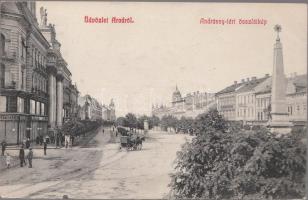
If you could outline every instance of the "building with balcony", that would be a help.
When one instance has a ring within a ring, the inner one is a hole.
[[[57,126],[61,126],[63,121],[64,106],[63,105],[63,81],[66,80],[70,83],[70,79],[71,75],[63,58],[60,51],[60,44],[56,39],[55,29],[52,24],[47,25],[47,16],[46,11],[41,7],[41,19],[39,24],[36,15],[36,2],[7,2],[0,3],[0,13],[1,17],[0,24],[1,28],[0,37],[0,51],[1,55],[0,66],[0,141],[5,140],[9,143],[14,144],[19,144],[28,137],[33,141],[37,136],[47,134],[48,130],[52,130]]]
[[[35,2],[3,2],[0,9],[1,19],[0,23],[1,29],[1,39],[0,43],[1,48],[0,89],[0,140],[5,140],[9,143],[21,143],[24,139],[28,138],[32,139],[39,135],[46,133],[48,124],[47,110],[48,104],[48,93],[47,89],[48,81],[48,73],[46,64],[47,60],[47,52],[50,47],[50,45],[40,31],[39,25],[36,20],[35,7]]]

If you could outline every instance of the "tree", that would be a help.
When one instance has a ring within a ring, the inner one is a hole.
[[[169,127],[176,129],[178,124],[178,119],[175,117],[171,115],[166,115],[162,117],[161,122],[161,127],[165,130],[167,130],[168,126]]]
[[[176,198],[202,198],[206,199],[241,198],[253,199],[268,198],[302,198],[305,194],[305,179],[306,149],[301,137],[293,134],[278,138],[265,129],[254,130],[248,131],[230,127],[233,124],[227,124],[215,110],[206,114],[199,116],[196,121],[198,132],[197,136],[193,138],[191,142],[185,143],[177,156],[176,172],[172,174],[172,180],[170,185]]]
[[[216,109],[212,110],[211,110],[207,113],[201,114],[197,116],[194,123],[194,127],[196,130],[196,134],[199,134],[206,133],[206,131],[210,128],[222,131],[222,132],[226,132],[228,128],[227,125],[228,124],[219,113]]]
[[[160,120],[159,117],[158,117],[154,115],[153,114],[150,118],[149,124],[150,122],[150,128],[155,127],[153,126],[158,126],[160,124]]]
[[[178,122],[177,128],[185,133],[192,133],[193,128],[194,126],[194,122],[193,118],[187,118],[183,116],[182,116],[180,120]]]
[[[128,113],[127,115],[126,113],[125,120],[126,118],[125,123],[125,125],[126,127],[135,128],[137,127],[137,117],[132,113]]]
[[[118,117],[116,120],[116,125],[119,126],[125,126],[127,124],[126,119],[125,117]]]
[[[149,117],[145,115],[140,116],[137,120],[137,127],[140,129],[144,129],[144,122],[146,119],[149,123]]]

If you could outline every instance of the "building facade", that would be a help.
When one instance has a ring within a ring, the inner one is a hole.
[[[115,105],[113,99],[111,99],[111,101],[109,105],[107,106],[108,105],[103,105],[102,108],[102,119],[106,121],[113,121],[113,123],[116,119],[115,110]]]
[[[152,115],[154,115],[160,118],[161,118],[165,115],[172,115],[180,119],[182,116],[187,117],[195,117],[198,115],[208,111],[211,107],[215,106],[216,102],[215,99],[215,95],[211,93],[203,92],[204,93],[197,91],[198,92],[188,93],[186,96],[182,97],[181,93],[178,88],[177,85],[172,95],[171,99],[170,106],[161,105],[161,106],[156,105],[156,106],[152,105]]]
[[[48,85],[47,56],[47,52],[50,46],[48,42],[40,31],[39,26],[36,20],[35,9],[35,2],[3,2],[1,5],[1,19],[0,23],[1,29],[1,45],[0,94],[0,140],[5,140],[9,143],[20,143],[27,138],[33,139],[37,136],[47,132],[48,120],[47,114],[48,100]]]
[[[47,134],[48,130],[56,126],[61,126],[63,119],[63,93],[62,82],[66,75],[65,68],[67,64],[61,56],[55,37],[54,27],[51,25],[47,25],[47,18],[46,11],[41,7],[41,23],[38,23],[36,15],[36,2],[1,2],[0,13],[1,17],[0,24],[1,28],[0,39],[1,52],[0,69],[0,140],[5,140],[11,144],[19,144],[27,138],[34,140],[37,136]]]
[[[272,77],[267,74],[261,78],[252,77],[251,79],[243,79],[240,85],[236,83],[227,87],[216,94],[217,108],[221,115],[226,119],[230,121],[239,121],[244,124],[263,125],[267,125],[271,117],[271,109],[272,97],[271,93],[272,89]],[[306,123],[307,119],[307,74],[299,75],[293,74],[287,78],[286,97],[289,121],[296,125],[302,125]]]
[[[102,104],[100,103],[94,98],[89,95],[84,95],[86,96],[79,97],[78,101],[79,107],[79,111],[78,115],[81,120],[86,120],[95,121],[102,120],[103,108]]]

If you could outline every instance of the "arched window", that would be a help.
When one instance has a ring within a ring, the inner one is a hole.
[[[1,46],[0,49],[1,55],[4,55],[5,51],[5,37],[2,33],[0,37],[0,42]]]
[[[4,88],[5,84],[5,65],[3,64],[1,64],[0,69],[0,88]]]

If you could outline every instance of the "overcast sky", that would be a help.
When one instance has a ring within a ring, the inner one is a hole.
[[[286,74],[293,72],[300,74],[306,73],[307,51],[307,9],[305,4],[259,4],[191,3],[161,3],[95,2],[55,2],[37,2],[37,9],[43,5],[48,11],[48,23],[55,24],[58,39],[62,44],[61,50],[76,83],[82,95],[88,93],[103,103],[109,104],[111,97],[115,100],[117,116],[123,115],[129,112],[150,114],[152,104],[169,103],[176,84],[177,84],[182,94],[199,90],[200,91],[216,92],[233,83],[234,80],[255,76],[260,77],[267,73],[272,74],[273,56],[273,47],[276,35],[273,29],[275,24],[281,24],[282,30],[280,35],[283,45],[285,70]],[[201,18],[224,19],[228,18],[241,19],[267,19],[267,25],[207,25],[199,23]],[[133,17],[135,24],[88,24],[84,22],[84,15],[95,17]]]

